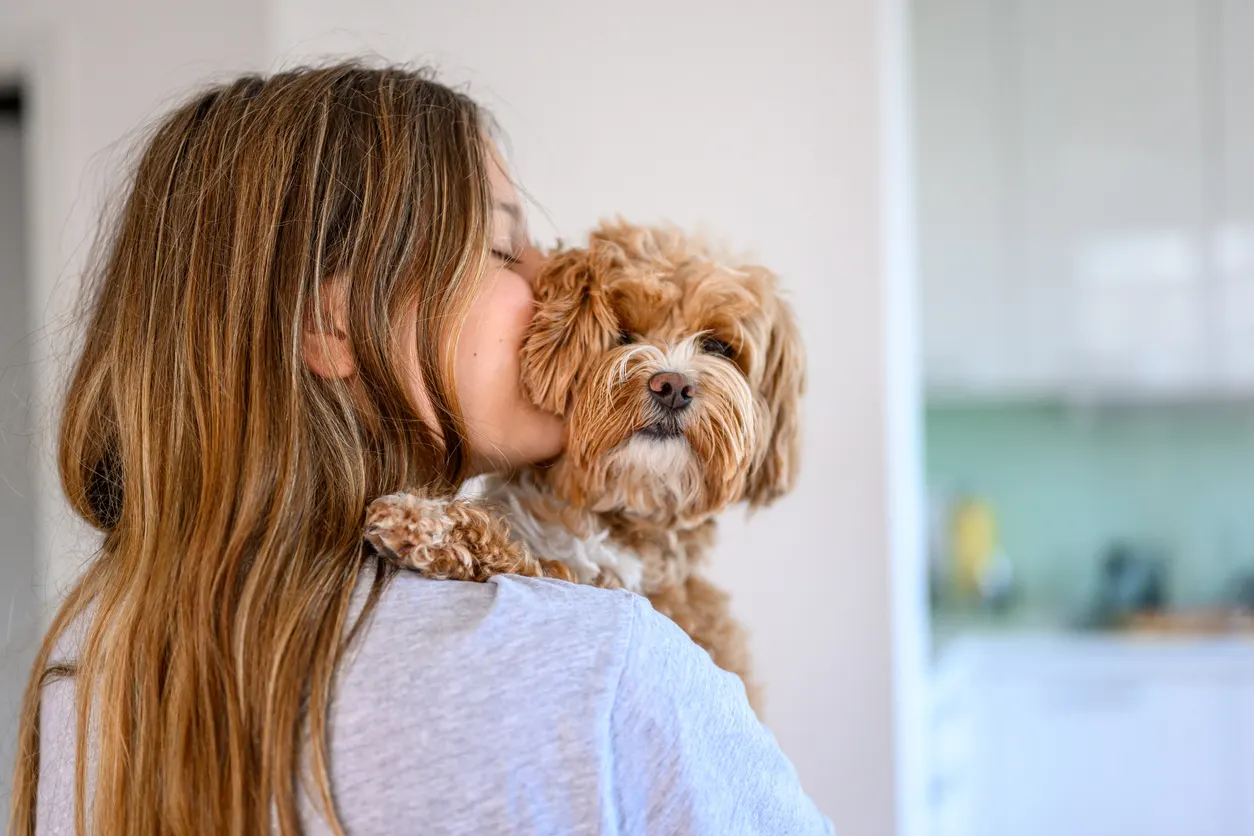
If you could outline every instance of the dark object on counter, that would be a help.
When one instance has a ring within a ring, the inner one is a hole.
[[[1254,612],[1254,572],[1246,572],[1236,576],[1231,584],[1229,596],[1230,602],[1235,609],[1244,612]]]
[[[1125,542],[1115,542],[1108,547],[1101,561],[1095,599],[1088,620],[1090,627],[1106,628],[1119,626],[1131,616],[1162,611],[1167,604],[1165,561],[1148,550]]]

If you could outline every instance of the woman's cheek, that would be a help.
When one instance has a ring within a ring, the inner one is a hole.
[[[508,443],[511,426],[517,421],[519,407],[530,406],[523,403],[519,381],[519,356],[522,342],[533,313],[534,306],[530,287],[524,280],[506,271],[500,271],[488,279],[483,293],[469,311],[457,348],[457,372],[459,395],[467,421],[473,431],[481,433],[494,443]]]
[[[557,455],[561,450],[564,433],[561,419],[539,409],[526,398],[522,391],[520,358],[522,345],[534,316],[535,306],[531,285],[519,275],[509,272],[508,279],[499,285],[496,309],[500,315],[499,334],[502,359],[509,364],[509,371],[501,377],[509,377],[509,386],[502,388],[501,406],[502,410],[503,445],[516,452],[519,457],[512,464],[545,460]]]
[[[531,287],[524,279],[512,273],[506,273],[497,285],[497,305],[502,314],[503,319],[508,323],[506,330],[512,340],[515,350],[520,349],[527,330],[534,315],[534,297]]]

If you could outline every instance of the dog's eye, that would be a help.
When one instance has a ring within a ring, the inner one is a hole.
[[[714,338],[706,338],[702,344],[702,349],[707,353],[720,355],[728,359],[734,359],[735,355],[735,350],[731,345],[724,341]]]
[[[637,340],[636,335],[627,330],[623,330],[619,332],[618,340],[618,344],[623,345],[634,344]]]

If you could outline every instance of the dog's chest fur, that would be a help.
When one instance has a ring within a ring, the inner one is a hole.
[[[681,582],[709,540],[704,528],[694,540],[693,533],[654,529],[642,538],[639,531],[618,531],[599,515],[574,510],[553,497],[525,474],[514,478],[487,477],[468,484],[462,493],[492,503],[508,521],[511,537],[525,545],[535,556],[561,561],[575,573],[581,583],[590,583],[607,573],[617,578],[622,587],[639,594],[650,594],[665,586]],[[712,536],[712,522],[707,533]]]

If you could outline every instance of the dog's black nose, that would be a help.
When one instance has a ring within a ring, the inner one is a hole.
[[[679,410],[687,406],[695,396],[695,386],[683,374],[668,371],[655,374],[649,380],[648,386],[654,400],[662,406],[671,410]]]

